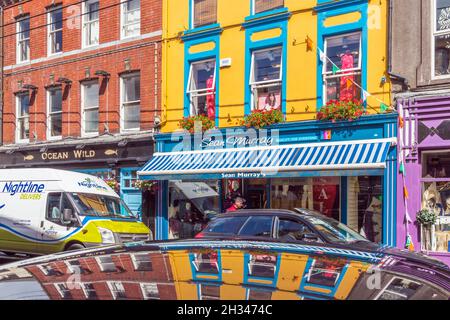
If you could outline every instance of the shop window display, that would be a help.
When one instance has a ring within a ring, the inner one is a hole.
[[[195,234],[202,230],[212,217],[220,212],[219,203],[219,184],[218,180],[213,180],[209,181],[194,182],[180,181],[169,181],[169,239],[186,238],[193,238]]]
[[[382,241],[382,229],[383,221],[382,216],[383,200],[382,196],[383,192],[382,187],[382,176],[362,176],[360,177],[348,177],[348,189],[347,200],[348,204],[347,225],[354,230],[358,231],[369,240],[378,243]]]
[[[436,224],[428,226],[421,225],[421,242],[422,250],[442,252],[450,252],[449,246],[450,238],[450,154],[447,152],[424,152],[422,155],[422,198],[421,209],[425,209],[432,213],[436,216]]]
[[[271,207],[277,209],[287,209],[292,210],[296,208],[303,208],[317,211],[329,217],[340,220],[340,203],[339,199],[340,189],[340,177],[318,177],[316,178],[279,179],[272,179]]]

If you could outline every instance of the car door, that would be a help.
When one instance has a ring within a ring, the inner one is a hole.
[[[44,219],[40,222],[40,237],[41,241],[37,249],[38,253],[50,253],[62,250],[64,245],[63,242],[67,235],[71,234],[77,228],[72,225],[67,226],[62,223],[62,216],[65,209],[70,209],[75,213],[74,207],[65,193],[57,192],[47,194],[46,210]]]

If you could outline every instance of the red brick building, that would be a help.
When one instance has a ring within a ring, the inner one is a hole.
[[[88,257],[64,261],[58,261],[26,268],[41,285],[50,299],[55,300],[69,299],[82,300],[90,300],[95,299],[104,300],[131,299],[136,300],[149,299],[176,300],[177,296],[169,259],[167,254],[149,252],[129,253],[110,255],[103,255],[95,257]]]
[[[84,1],[66,0],[27,0],[21,1],[3,1],[3,75],[2,146],[0,150],[0,168],[25,167],[55,167],[83,171],[121,182],[121,194],[133,211],[142,211],[141,191],[133,188],[136,169],[143,165],[151,156],[153,145],[153,134],[160,112],[162,0],[88,0]]]

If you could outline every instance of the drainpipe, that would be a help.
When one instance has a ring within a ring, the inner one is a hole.
[[[389,0],[389,15],[387,23],[388,25],[388,74],[391,79],[401,82],[404,88],[408,88],[408,80],[404,77],[400,75],[393,72],[392,69],[392,45],[393,17],[393,4],[394,0]]]

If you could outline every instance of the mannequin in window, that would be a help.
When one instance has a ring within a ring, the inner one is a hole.
[[[369,240],[377,243],[381,241],[381,236],[382,212],[382,204],[380,200],[373,196],[371,202],[369,206],[366,210],[364,215],[363,228],[365,236]]]
[[[353,83],[354,79],[354,75],[350,75],[346,76],[342,76],[340,79],[340,100],[352,100],[356,95],[356,88]],[[349,73],[344,71],[345,70],[354,68],[354,54],[348,48],[344,54],[340,55],[341,62],[341,66],[342,74]],[[348,80],[352,81],[352,84],[349,88],[347,82]]]
[[[207,79],[206,83],[208,90],[208,95],[206,96],[207,114],[208,118],[214,121],[216,116],[215,115],[215,101],[216,99],[215,94],[214,75],[209,75],[211,76]]]
[[[265,104],[263,108],[261,109],[264,111],[270,111],[278,108],[277,105],[277,101],[276,97],[274,93],[269,93],[265,100]]]

